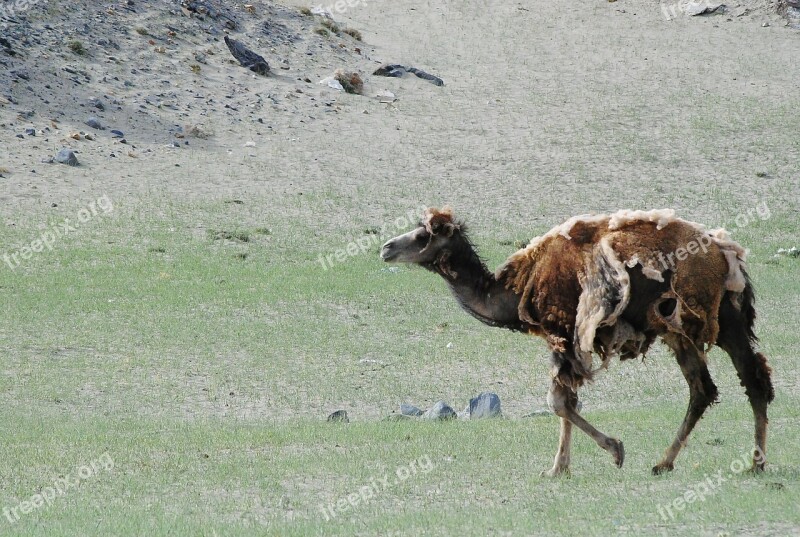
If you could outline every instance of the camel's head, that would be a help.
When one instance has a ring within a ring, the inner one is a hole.
[[[383,246],[380,254],[382,259],[387,262],[397,262],[418,264],[430,268],[447,258],[461,237],[461,225],[453,220],[452,211],[448,206],[442,209],[430,208],[426,210],[422,219],[416,229],[387,241]]]

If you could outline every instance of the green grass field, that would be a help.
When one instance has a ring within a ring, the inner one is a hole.
[[[800,453],[798,374],[798,259],[771,257],[783,242],[769,238],[799,231],[770,198],[774,208],[768,220],[755,219],[736,236],[752,249],[750,268],[758,293],[759,335],[773,367],[777,396],[770,410],[769,471],[756,477],[739,471],[751,448],[752,416],[727,356],[715,349],[710,364],[722,398],[697,427],[671,475],[651,477],[650,469],[672,438],[686,407],[687,389],[674,360],[659,346],[643,363],[617,363],[583,394],[585,415],[601,429],[624,440],[628,457],[621,471],[586,435],[576,435],[571,478],[544,479],[538,473],[550,466],[557,442],[557,418],[521,418],[526,411],[543,407],[547,384],[546,348],[539,340],[482,326],[458,310],[442,282],[421,270],[384,271],[376,246],[324,271],[315,254],[346,246],[329,234],[287,227],[260,209],[267,200],[169,205],[163,216],[141,216],[152,202],[118,203],[15,268],[1,267],[0,282],[6,305],[2,323],[3,359],[0,380],[0,510],[0,535],[428,535],[549,534],[788,535],[800,530]],[[381,420],[405,400],[423,406],[441,397],[457,406],[486,388],[501,394],[509,419],[483,422],[395,423]],[[475,239],[493,266],[514,248],[507,241],[544,229],[527,229],[476,229]],[[5,244],[27,244],[43,232],[37,216],[20,216]],[[350,412],[351,424],[325,423],[326,414],[341,407]],[[53,493],[60,478],[81,479],[78,485]],[[366,226],[354,221],[345,231],[358,239]],[[230,230],[233,240],[218,239],[220,230]],[[59,214],[76,215],[81,203]]]

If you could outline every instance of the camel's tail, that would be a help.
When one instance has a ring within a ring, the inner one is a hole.
[[[755,305],[755,296],[749,275],[743,270],[746,283],[742,294],[741,311],[744,317],[746,332],[749,342],[753,345],[759,340],[754,331],[754,327],[756,316]],[[752,351],[752,362],[751,366],[755,374],[755,380],[759,384],[760,392],[766,396],[768,403],[774,399],[774,389],[771,380],[771,369],[767,362],[767,358],[762,353],[758,352]]]
[[[743,270],[743,272],[745,279],[745,287],[742,296],[742,304],[741,308],[745,318],[746,327],[748,339],[752,343],[758,343],[758,338],[754,331],[754,327],[756,316],[755,305],[755,296],[752,284],[749,276],[747,272]]]

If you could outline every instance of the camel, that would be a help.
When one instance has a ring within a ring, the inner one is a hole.
[[[551,352],[548,404],[561,421],[559,443],[553,466],[541,475],[553,477],[569,473],[572,425],[576,426],[612,455],[617,468],[624,463],[624,443],[597,430],[578,411],[578,389],[617,356],[622,360],[643,356],[658,336],[673,352],[689,387],[689,406],[674,440],[651,472],[656,475],[673,470],[676,457],[707,407],[717,402],[718,393],[707,367],[706,354],[714,344],[730,355],[755,417],[755,443],[752,471],[762,471],[766,465],[767,406],[775,398],[766,357],[754,349],[757,338],[753,330],[755,317],[753,288],[745,268],[745,251],[722,230],[707,231],[704,226],[675,217],[674,210],[622,211],[609,215],[582,215],[570,219],[511,255],[493,275],[478,255],[463,223],[454,219],[451,208],[427,208],[418,227],[383,244],[380,256],[386,262],[416,264],[443,277],[462,308],[484,324],[543,337]],[[593,368],[595,354],[601,362]]]

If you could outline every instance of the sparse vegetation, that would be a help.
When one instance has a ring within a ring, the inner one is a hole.
[[[341,30],[337,23],[331,19],[323,18],[320,23],[323,27],[327,28],[331,32],[338,35]]]
[[[330,33],[328,29],[324,27],[316,27],[314,31],[315,33],[324,37],[328,37]]]
[[[299,10],[300,13],[305,16],[312,16],[312,13],[310,8],[306,7],[301,7]]]
[[[208,229],[207,233],[211,240],[228,240],[238,242],[249,242],[250,238],[249,233],[245,231],[235,230],[237,231],[215,230]]]
[[[78,40],[73,40],[68,42],[68,48],[74,53],[80,55],[85,55],[87,52],[82,42]]]
[[[349,35],[358,41],[362,41],[362,35],[358,30],[350,28],[345,28],[344,33]]]
[[[355,72],[348,72],[341,70],[337,70],[334,74],[334,78],[339,82],[347,93],[356,94],[362,94],[363,90],[363,81],[359,74]]]

